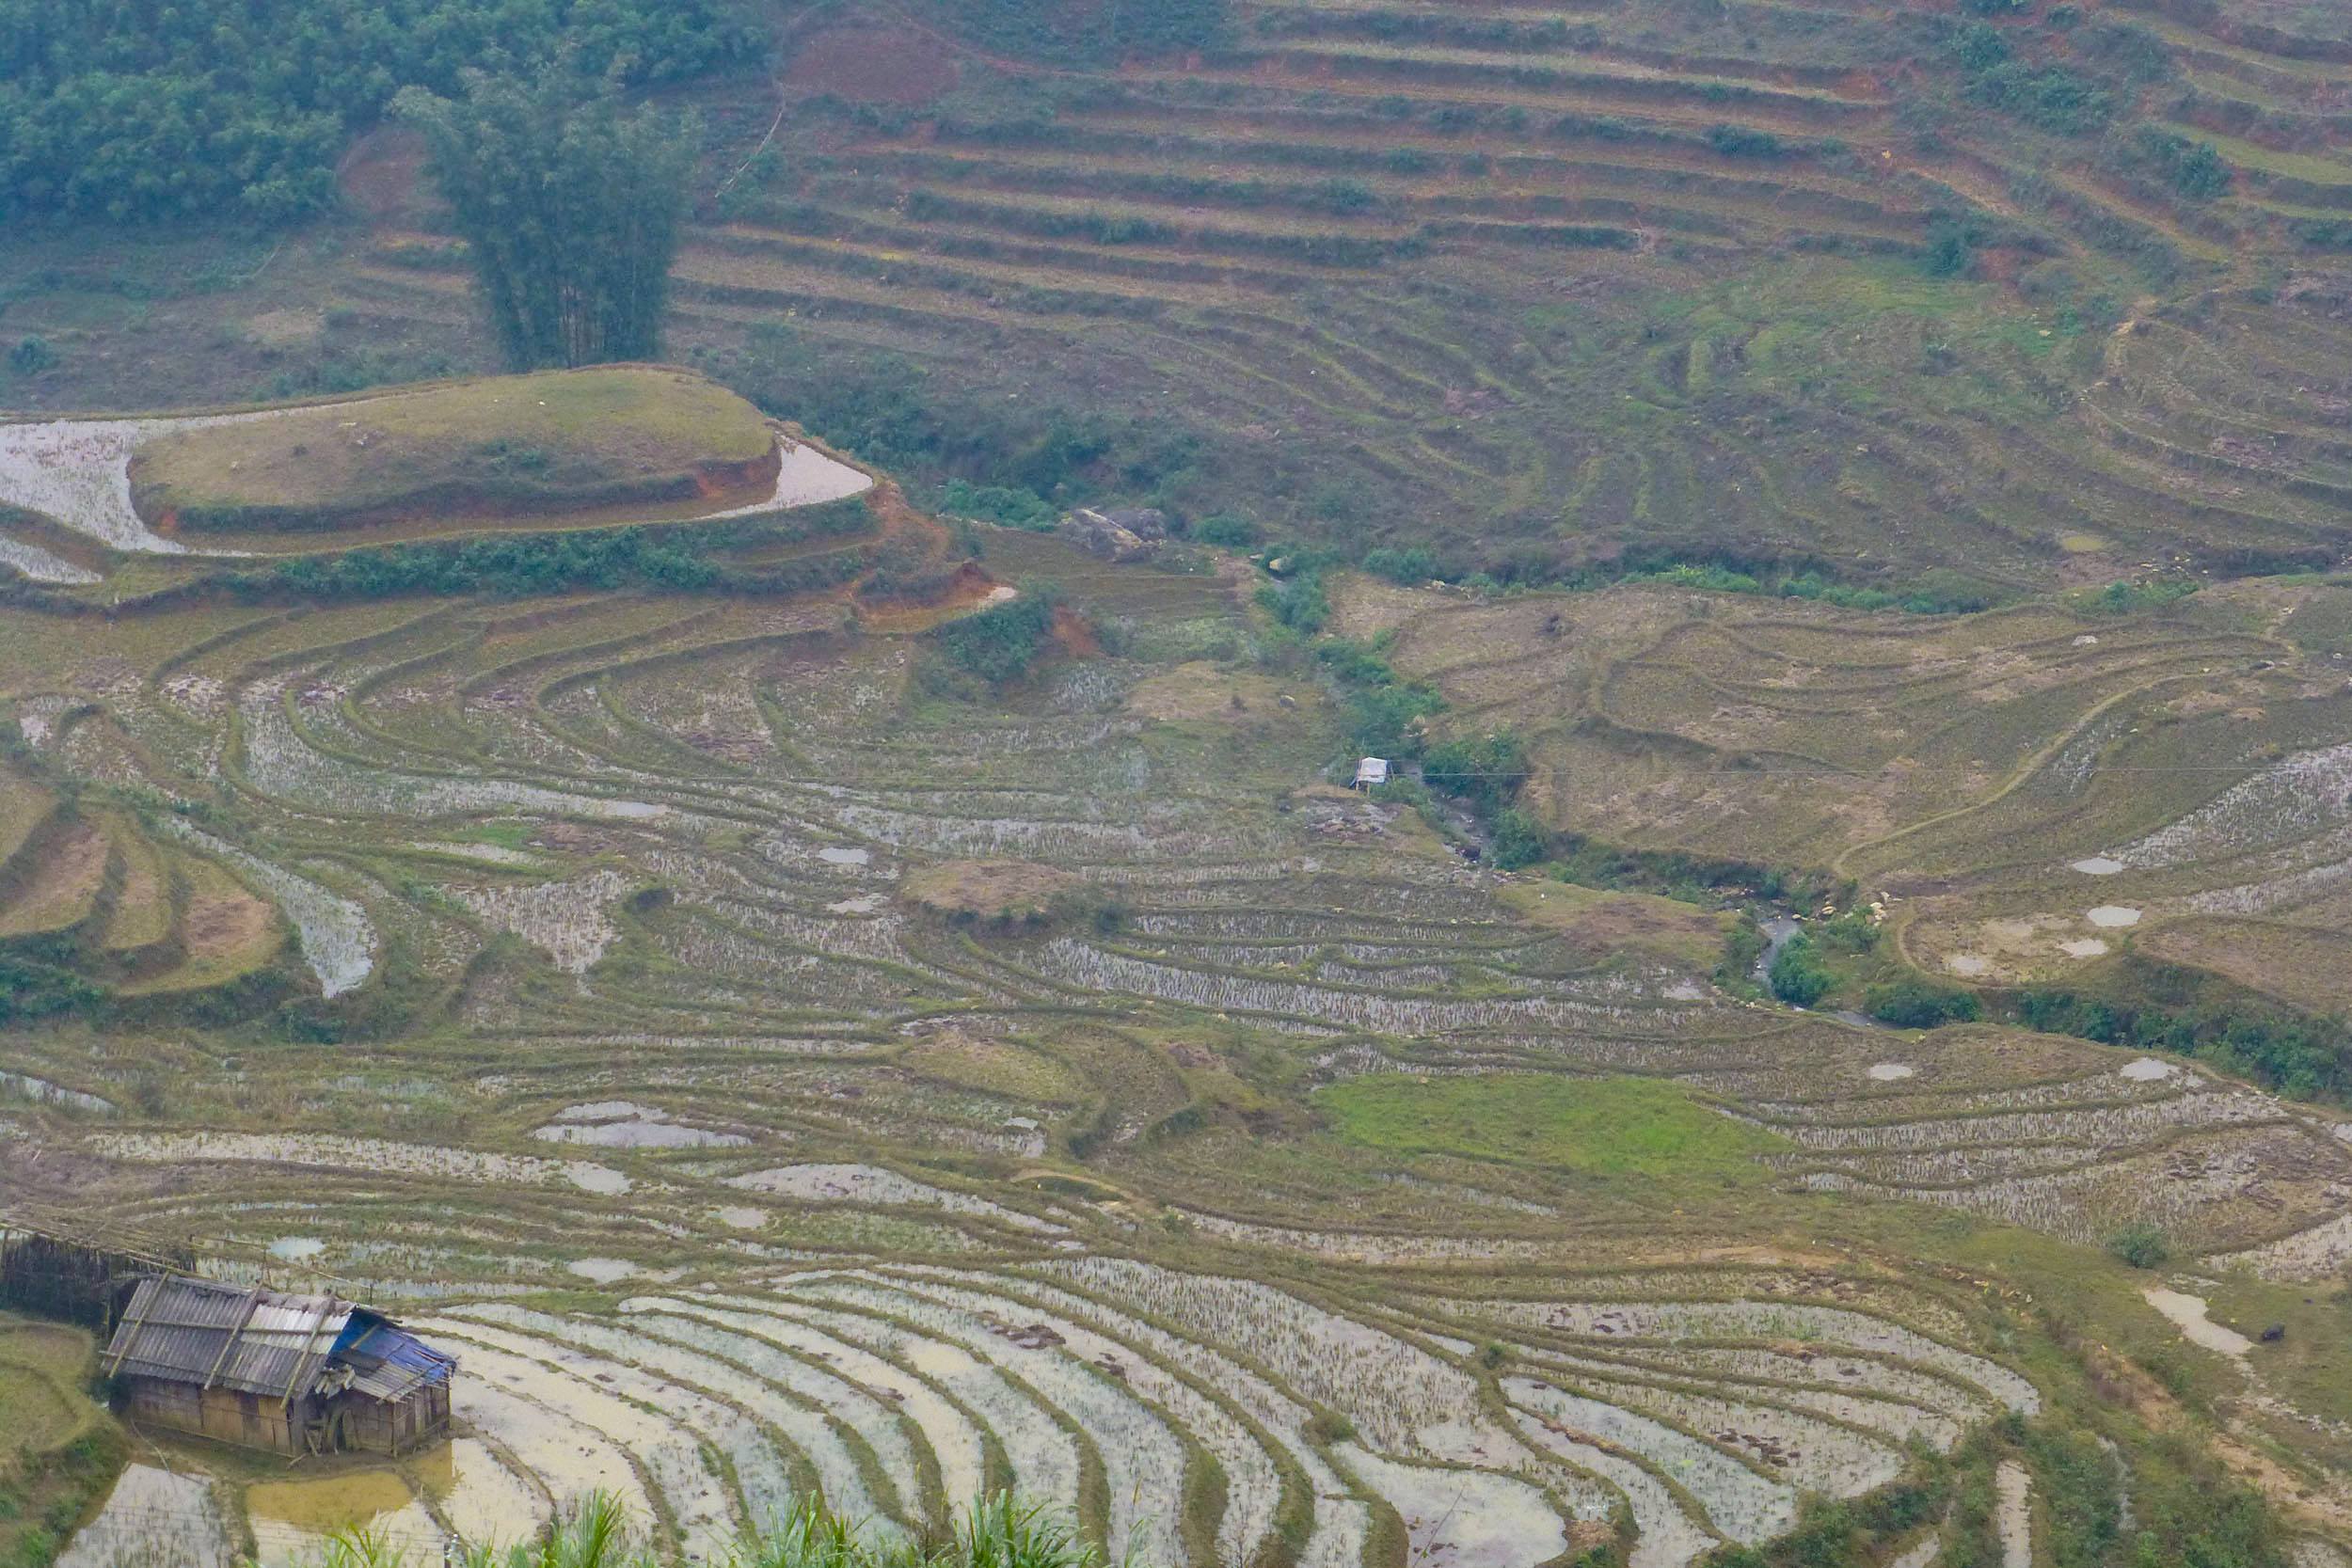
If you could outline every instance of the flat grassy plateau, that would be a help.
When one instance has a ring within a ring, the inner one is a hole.
[[[623,367],[454,383],[355,404],[332,403],[166,436],[142,445],[130,467],[135,507],[165,531],[193,533],[227,529],[332,528],[466,514],[590,512],[625,503],[755,499],[763,464],[772,473],[775,437],[757,410],[729,391],[696,375],[658,368]]]

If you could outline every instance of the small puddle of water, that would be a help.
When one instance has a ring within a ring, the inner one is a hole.
[[[722,1223],[737,1229],[756,1229],[766,1227],[770,1217],[766,1211],[747,1206],[722,1206],[712,1211],[713,1214]]]
[[[2207,1304],[2202,1298],[2159,1287],[2149,1287],[2142,1291],[2143,1299],[2179,1328],[2185,1338],[2198,1345],[2233,1358],[2243,1357],[2252,1347],[2252,1341],[2233,1330],[2209,1320]]]
[[[2179,1070],[2176,1065],[2156,1058],[2142,1056],[2118,1069],[2122,1077],[2135,1082],[2152,1082],[2169,1078]]]
[[[1900,1081],[1915,1076],[1917,1069],[1913,1065],[1898,1063],[1879,1063],[1867,1069],[1867,1076],[1873,1080],[1883,1082]]]
[[[2069,956],[2079,958],[2089,958],[2106,955],[2109,950],[2108,943],[2102,939],[2092,938],[2068,940],[2059,943],[2060,949]]]
[[[592,1257],[577,1259],[567,1265],[567,1273],[599,1283],[610,1284],[634,1276],[641,1272],[639,1265],[624,1259],[602,1257]]]
[[[2141,917],[2141,911],[2136,908],[2109,905],[2095,908],[2088,911],[2086,917],[2092,925],[2105,928],[2125,927],[2137,925]]]
[[[360,1471],[303,1480],[258,1482],[246,1488],[246,1510],[258,1526],[265,1521],[321,1537],[350,1527],[373,1524],[410,1507],[415,1499],[406,1483],[391,1471]]]
[[[2070,863],[2070,869],[2083,874],[2094,876],[2108,876],[2120,873],[2128,868],[2122,862],[2105,856],[2093,856]]]
[[[271,1243],[266,1250],[271,1257],[285,1261],[301,1261],[316,1257],[325,1250],[326,1243],[321,1239],[310,1237],[284,1237]]]
[[[865,848],[826,846],[818,850],[818,857],[828,863],[839,865],[865,865],[870,862],[870,852]]]

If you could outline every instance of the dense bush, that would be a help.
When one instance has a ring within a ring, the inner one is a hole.
[[[1800,932],[1783,945],[1768,971],[1767,980],[1775,997],[1795,1006],[1807,1007],[1814,1006],[1831,988],[1834,979],[1821,959],[1818,944],[1809,934]]]
[[[1980,1016],[1980,1004],[1972,991],[1922,977],[1906,977],[1869,987],[1865,994],[1865,1008],[1872,1018],[1900,1027],[1928,1029],[1957,1022],[1973,1022]]]
[[[378,118],[398,89],[414,85],[447,93],[469,66],[534,67],[562,54],[584,78],[615,74],[628,86],[682,79],[755,56],[766,33],[735,0],[221,0],[161,6],[126,0],[0,0],[0,215],[59,214],[138,222],[224,218],[277,224],[326,207],[334,198],[333,166],[352,131]]]
[[[1524,808],[1514,805],[1497,814],[1493,823],[1493,860],[1503,870],[1517,870],[1550,859],[1554,851],[1554,837],[1541,821]]]
[[[976,485],[964,480],[951,479],[942,487],[941,509],[955,515],[1036,531],[1051,531],[1059,517],[1055,508],[1028,489],[994,485]]]
[[[2175,603],[2197,593],[2200,585],[2194,580],[2184,578],[2169,578],[2150,581],[2115,580],[2083,600],[2083,608],[2098,613],[2122,615],[2158,608]]]
[[[2108,1252],[2133,1268],[2151,1269],[2162,1266],[2170,1257],[2169,1247],[2162,1231],[2150,1222],[2137,1222],[2120,1229],[2108,1238],[2106,1244]]]
[[[1291,576],[1261,584],[1256,593],[1256,602],[1284,626],[1302,635],[1311,636],[1322,630],[1329,615],[1330,606],[1319,565],[1295,566]]]
[[[1859,1498],[1835,1501],[1816,1496],[1805,1497],[1795,1528],[1761,1545],[1725,1545],[1702,1560],[1702,1568],[1851,1568],[1854,1564],[1884,1560],[1888,1553],[1877,1549],[1941,1518],[1954,1491],[1947,1463],[1937,1457],[1925,1461],[1912,1474]]]
[[[1438,567],[1433,552],[1423,547],[1395,548],[1383,547],[1372,550],[1365,555],[1361,563],[1365,571],[1406,586],[1417,586],[1428,581],[1437,575]]]
[[[1443,700],[1433,688],[1403,679],[1383,658],[1359,644],[1336,640],[1317,644],[1316,655],[1340,676],[1346,689],[1343,705],[1348,742],[1355,753],[1391,757],[1417,756],[1422,748],[1422,722],[1443,708]]]
[[[92,1006],[100,998],[100,991],[70,972],[22,958],[0,958],[0,1024],[25,1022]]]
[[[1423,780],[1430,787],[1465,799],[1487,810],[1499,810],[1518,796],[1530,768],[1523,742],[1507,731],[1474,739],[1452,740],[1430,749],[1423,761]]]
[[[370,599],[413,593],[528,594],[592,588],[644,587],[674,591],[797,591],[828,586],[864,570],[865,554],[850,549],[801,558],[781,567],[755,569],[726,567],[708,552],[760,537],[815,538],[855,531],[868,522],[863,503],[853,501],[801,511],[781,523],[750,518],[738,523],[528,532],[455,541],[426,541],[297,557],[228,573],[219,581],[236,596]]]
[[[2140,127],[2118,152],[2123,166],[2146,169],[2167,182],[2177,194],[2194,200],[2211,199],[2227,192],[2234,174],[2212,142],[2195,140],[2152,127]]]
[[[1049,584],[1026,583],[1018,597],[945,625],[936,635],[942,653],[954,667],[994,684],[1025,676],[1051,641],[1057,597]]]
[[[2044,131],[2061,135],[2078,135],[2102,128],[2115,114],[2115,95],[2093,79],[2060,66],[2035,67],[2012,59],[1973,75],[1966,87],[1969,97]]]
[[[1710,592],[1771,595],[1834,604],[1842,608],[1868,610],[1895,610],[1920,614],[1973,613],[1992,607],[1997,599],[1983,584],[1946,569],[1930,571],[1911,584],[1883,588],[1836,582],[1812,571],[1775,579],[1717,564],[1677,563],[1625,572],[1622,580],[1657,581]],[[1607,578],[1572,580],[1571,587],[1597,587]]]
[[[2298,1019],[2270,1012],[2238,1012],[2226,1005],[2199,1007],[2172,1007],[2130,1004],[2058,990],[2033,990],[2019,995],[2015,1014],[2028,1027],[2096,1040],[2189,1054],[2299,1100],[2352,1097],[2352,1033],[2339,1021]]]
[[[1262,537],[1258,526],[1248,518],[1230,514],[1217,514],[1204,518],[1193,525],[1190,531],[1191,537],[1203,544],[1230,548],[1244,549],[1254,547]]]
[[[1771,132],[1730,123],[1719,123],[1709,127],[1706,135],[1708,143],[1714,150],[1726,156],[1750,157],[1771,159],[1783,156],[1788,150],[1782,139]]]
[[[1978,21],[1955,31],[1947,51],[1965,75],[1965,96],[2042,130],[2061,135],[2079,135],[2101,128],[2114,116],[2118,97],[2106,81],[2064,65],[2041,63],[2018,56],[2011,45],[2012,35]],[[2102,39],[2110,70],[2130,81],[2147,80],[2150,70],[2161,74],[2170,64],[2156,41],[2157,59],[2151,63],[2134,37]],[[2122,28],[2120,34],[2136,34],[2140,30]]]

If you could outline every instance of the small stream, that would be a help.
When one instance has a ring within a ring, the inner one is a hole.
[[[1802,923],[1793,917],[1786,915],[1773,915],[1759,920],[1758,924],[1768,940],[1768,944],[1756,964],[1753,977],[1758,985],[1770,990],[1769,977],[1771,968],[1785,946],[1802,928]]]
[[[1487,825],[1463,801],[1442,792],[1431,791],[1428,798],[1464,843],[1477,847],[1479,863],[1492,864],[1492,836]],[[1412,761],[1398,765],[1402,775],[1417,784],[1425,784],[1422,762]]]
[[[1776,914],[1759,919],[1758,926],[1767,937],[1768,945],[1759,957],[1754,972],[1754,980],[1770,994],[1770,970],[1781,951],[1804,927],[1803,922],[1792,916]],[[1883,1031],[1892,1030],[1894,1026],[1856,1010],[1837,1010],[1825,1015],[1854,1026]]]

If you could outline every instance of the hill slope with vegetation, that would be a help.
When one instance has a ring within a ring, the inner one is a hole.
[[[262,1480],[212,1455],[104,1505],[135,1540],[163,1496],[202,1498],[171,1547],[218,1559],[364,1514],[405,1542],[514,1538],[601,1491],[659,1560],[703,1560],[815,1498],[884,1562],[923,1557],[985,1496],[1046,1505],[1081,1549],[1157,1568],[2343,1568],[2352,1558],[2352,1141],[2344,871],[2352,836],[2352,404],[2344,30],[2289,3],[1771,0],[839,3],[763,12],[615,3],[216,8],[212,23],[0,0],[0,1208],[37,1225],[384,1303],[462,1359],[450,1460]],[[495,119],[577,181],[627,118],[648,138],[631,181],[692,159],[668,298],[628,251],[505,269],[481,251],[514,182],[484,179],[451,212],[389,103],[408,87],[438,161]],[[524,277],[559,329],[632,269],[628,333],[682,362],[491,378],[553,357],[482,296]],[[1068,507],[1155,504],[1171,534],[1114,563],[1054,531]],[[0,1409],[41,1399],[0,1342]]]

